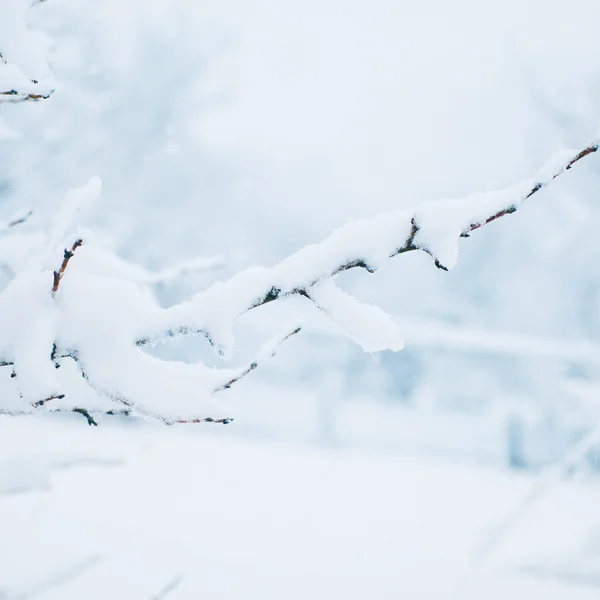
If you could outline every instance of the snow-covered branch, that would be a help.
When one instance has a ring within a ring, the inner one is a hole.
[[[92,414],[112,411],[114,406],[166,423],[229,422],[232,416],[214,394],[228,389],[251,373],[284,342],[301,330],[296,325],[262,348],[255,360],[239,368],[217,368],[157,358],[148,352],[149,345],[180,335],[197,334],[205,336],[224,358],[234,354],[234,323],[241,313],[295,294],[310,300],[366,351],[399,350],[404,345],[396,322],[376,306],[361,304],[332,281],[341,272],[358,267],[374,273],[387,259],[419,248],[432,256],[437,267],[447,270],[456,264],[459,239],[488,223],[517,210],[522,203],[582,159],[599,149],[596,142],[579,151],[567,150],[559,153],[534,177],[503,191],[477,194],[461,199],[425,202],[412,211],[403,210],[345,224],[320,243],[307,246],[272,267],[252,267],[193,296],[190,300],[166,309],[159,305],[154,286],[192,271],[211,269],[223,263],[222,257],[200,258],[154,273],[121,258],[76,227],[80,215],[100,197],[101,183],[97,177],[69,193],[45,231],[15,235],[15,226],[26,221],[32,213],[24,211],[0,226],[0,261],[13,277],[0,296],[0,366],[12,366],[5,376],[14,378],[14,398],[8,394],[0,400],[0,412],[16,415],[44,410],[81,413],[91,426],[97,424]],[[24,16],[31,1],[3,0],[0,22],[0,97],[37,99],[50,93],[48,72],[43,85],[31,73],[48,71],[44,60],[30,50]]]
[[[30,6],[38,5],[42,0],[35,0],[29,3],[22,0],[3,0],[0,10],[0,102],[14,102],[28,100],[39,100],[46,99],[54,92],[54,82],[43,56],[36,46],[36,42],[26,24],[26,12]]]
[[[560,152],[537,176],[505,191],[474,195],[461,200],[441,200],[422,204],[414,211],[400,211],[346,224],[321,243],[305,247],[273,267],[252,267],[224,282],[217,283],[184,302],[166,309],[159,306],[153,286],[156,282],[184,272],[190,265],[153,274],[119,257],[76,229],[79,216],[100,197],[101,184],[98,178],[69,193],[46,233],[17,235],[8,231],[0,239],[0,259],[16,274],[0,295],[0,353],[3,365],[11,365],[18,381],[18,393],[11,402],[4,400],[0,410],[14,415],[42,410],[79,412],[95,425],[94,411],[105,412],[116,404],[131,412],[166,423],[230,422],[232,416],[215,394],[229,388],[251,373],[283,343],[301,329],[296,325],[262,348],[255,360],[239,368],[218,368],[161,359],[146,352],[149,344],[180,334],[202,333],[224,356],[233,354],[235,318],[248,310],[291,295],[306,296],[367,351],[403,347],[397,323],[377,307],[360,303],[334,283],[333,278],[344,270],[361,267],[373,273],[387,259],[418,248],[431,255],[438,267],[449,268],[456,263],[459,239],[489,222],[516,211],[520,204],[587,155],[597,151],[597,143],[578,151]],[[82,381],[109,403],[99,408],[82,401]],[[215,265],[219,259],[199,259],[191,263],[195,269]],[[62,253],[62,266],[54,271],[58,252]]]
[[[349,269],[363,268],[372,274],[388,259],[413,250],[422,250],[430,254],[439,268],[447,270],[457,262],[459,239],[487,224],[516,211],[523,202],[541,190],[580,160],[598,150],[598,145],[595,141],[581,150],[564,150],[558,153],[533,177],[505,190],[474,194],[465,198],[429,201],[421,204],[412,212],[402,210],[348,223],[335,231],[321,243],[307,246],[272,267],[252,267],[223,282],[218,283],[186,302],[166,310],[152,330],[144,332],[137,340],[138,346],[183,335],[203,334],[217,349],[220,354],[229,355],[233,349],[232,325],[238,316],[249,310],[287,296],[298,295],[311,299],[343,327],[349,335],[369,351],[385,348],[398,349],[403,346],[395,325],[375,307],[362,305],[346,295],[328,280]],[[377,339],[375,329],[386,332],[385,340]]]

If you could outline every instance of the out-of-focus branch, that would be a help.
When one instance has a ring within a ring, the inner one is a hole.
[[[521,500],[492,531],[482,542],[473,554],[472,565],[460,580],[450,596],[451,600],[459,600],[489,559],[504,541],[514,528],[541,497],[564,477],[570,473],[582,463],[593,449],[600,445],[600,422],[570,450],[564,456],[559,462],[550,468],[546,472],[531,488]]]
[[[64,252],[64,256],[62,264],[58,271],[54,271],[53,276],[54,276],[52,290],[52,295],[55,296],[58,290],[60,283],[68,265],[70,260],[74,255],[75,251],[84,243],[81,239],[75,241],[70,250],[65,248]]]
[[[18,102],[28,100],[42,100],[50,98],[51,93],[44,94],[32,93],[21,93],[16,90],[12,89],[7,91],[1,91],[0,96],[3,96],[5,101]]]
[[[15,216],[10,220],[8,224],[8,228],[11,228],[17,225],[22,224],[28,221],[31,216],[32,216],[33,212],[31,209],[24,214],[19,216]]]
[[[54,91],[51,86],[51,81],[44,81],[40,82],[35,79],[31,79],[21,72],[18,66],[9,63],[3,54],[0,52],[0,102],[18,102],[28,100],[41,100],[49,98]],[[45,2],[45,0],[30,0],[30,6],[32,7],[40,3]],[[27,40],[20,39],[21,44],[28,44]],[[9,11],[12,9],[7,8],[3,11]]]
[[[152,284],[168,283],[188,274],[193,273],[199,273],[221,267],[225,264],[225,258],[222,256],[216,256],[212,257],[203,257],[183,262],[179,264],[154,272],[148,272],[143,283]]]
[[[28,221],[33,214],[33,210],[28,210],[24,211],[19,211],[12,216],[7,222],[0,223],[0,232],[8,230],[19,225],[23,224]]]
[[[183,575],[177,575],[163,588],[155,595],[150,600],[165,600],[166,597],[178,587],[183,579]]]
[[[85,417],[89,425],[97,426],[98,424],[93,417],[91,413],[93,412],[83,408],[75,407],[77,408],[57,408],[49,410],[50,413],[78,413]],[[0,409],[0,416],[4,415],[13,417],[30,416],[36,413],[31,411],[17,410],[6,410]],[[109,411],[102,414],[116,414]]]
[[[28,100],[41,100],[49,98],[55,90],[47,85],[44,81],[41,83],[36,80],[30,80],[14,65],[8,63],[4,57],[0,54],[0,102],[18,102]]]

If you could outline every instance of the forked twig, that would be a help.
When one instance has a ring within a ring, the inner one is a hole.
[[[53,276],[52,296],[55,296],[58,290],[60,283],[68,265],[70,260],[74,255],[75,251],[84,243],[81,239],[75,241],[70,250],[65,248],[64,253],[64,257],[61,266],[58,271],[54,271]]]

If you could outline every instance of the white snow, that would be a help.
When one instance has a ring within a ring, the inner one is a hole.
[[[2,14],[0,21],[0,102],[13,99],[19,99],[30,94],[44,96],[49,95],[54,88],[54,82],[37,35],[27,28],[26,12],[32,4],[27,0],[2,0],[0,7]],[[15,95],[3,95],[7,92],[15,92]]]
[[[3,461],[21,452],[30,457],[46,453],[49,447],[61,458],[47,462],[64,468],[46,470],[36,487],[36,460],[21,460],[25,487],[0,496],[0,590],[11,600],[30,594],[48,600],[119,598],[142,600],[153,598],[172,581],[180,581],[169,598],[184,600],[202,598],[311,598],[445,599],[471,567],[472,551],[536,483],[535,478],[421,459],[359,451],[311,449],[239,440],[225,434],[183,426],[175,430],[114,422],[92,429],[74,419],[0,419],[0,455]],[[465,600],[515,598],[590,600],[597,597],[598,552],[593,548],[600,489],[592,483],[563,482],[541,498],[461,596]],[[70,455],[73,468],[65,468]]]
[[[337,286],[330,278],[355,263],[374,271],[407,244],[416,223],[412,244],[427,251],[447,269],[456,264],[459,235],[503,210],[516,209],[537,184],[544,185],[563,170],[577,153],[565,150],[542,169],[543,178],[527,180],[505,191],[471,195],[465,199],[424,202],[412,214],[406,210],[350,222],[336,230],[322,242],[305,247],[272,267],[251,267],[167,309],[161,308],[150,286],[189,271],[221,265],[221,257],[199,259],[154,274],[130,264],[98,245],[93,235],[88,235],[89,249],[75,247],[61,277],[56,296],[50,294],[52,275],[62,262],[60,252],[73,246],[81,213],[100,199],[101,179],[93,176],[86,185],[69,192],[52,222],[48,237],[7,233],[0,244],[14,277],[0,294],[1,354],[4,361],[14,361],[18,391],[26,412],[43,399],[67,393],[58,379],[57,363],[50,358],[53,345],[76,361],[93,389],[117,402],[168,422],[203,418],[230,419],[231,412],[212,396],[247,369],[214,369],[203,364],[164,360],[147,354],[141,345],[182,334],[205,334],[224,358],[232,358],[235,345],[234,327],[236,319],[271,294],[281,298],[301,291],[367,352],[403,348],[400,332],[393,319],[376,306],[363,304]],[[14,407],[14,400],[6,400],[4,405]]]
[[[404,346],[399,328],[392,318],[377,306],[361,303],[330,280],[320,283],[312,288],[310,294],[315,303],[338,324],[345,333],[366,352],[375,352],[388,349],[396,351],[401,350]]]

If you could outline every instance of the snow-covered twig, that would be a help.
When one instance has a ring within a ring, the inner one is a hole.
[[[598,143],[593,142],[581,150],[565,150],[558,153],[533,177],[503,191],[475,194],[465,198],[431,201],[421,204],[414,212],[398,211],[368,219],[353,221],[341,227],[320,243],[307,246],[272,267],[252,267],[223,282],[219,282],[186,302],[167,309],[157,327],[136,339],[139,346],[184,335],[201,334],[223,354],[227,354],[233,341],[231,325],[238,316],[249,310],[291,295],[300,295],[310,299],[312,288],[348,269],[363,268],[372,274],[388,259],[413,250],[422,250],[430,254],[439,268],[447,270],[456,264],[458,252],[458,240],[485,225],[516,211],[523,202],[538,192],[582,159],[598,150]]]
[[[33,0],[29,3],[18,0],[3,0],[3,5],[0,9],[0,37],[2,41],[2,53],[0,53],[0,102],[16,102],[28,100],[38,100],[47,99],[54,91],[53,81],[41,53],[35,49],[35,40],[31,39],[25,20],[25,14],[29,7],[38,4],[44,0]],[[12,56],[26,57],[25,71],[10,62]]]
[[[35,407],[40,407],[44,405],[48,402],[57,399],[62,399],[66,396],[63,394],[59,394],[57,395],[52,395],[45,399],[34,402],[33,405]]]

